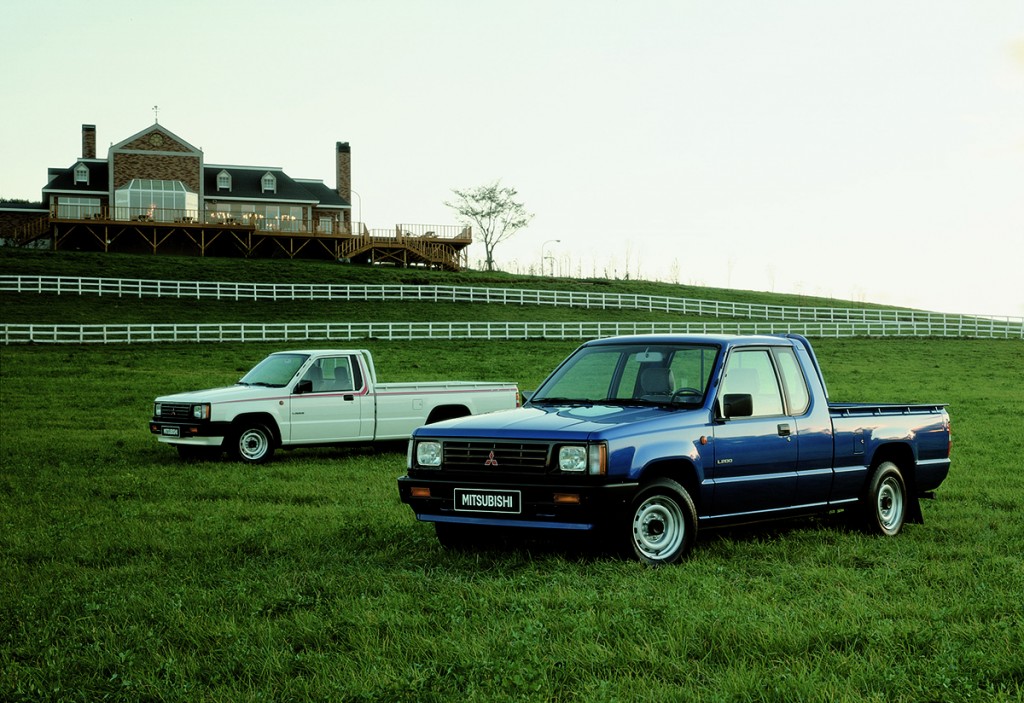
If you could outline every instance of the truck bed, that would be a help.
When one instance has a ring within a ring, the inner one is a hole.
[[[944,403],[934,404],[895,404],[828,402],[829,410],[834,415],[847,417],[854,416],[905,415],[928,414],[939,412],[948,405]]]

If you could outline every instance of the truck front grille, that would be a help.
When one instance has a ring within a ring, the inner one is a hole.
[[[547,470],[550,447],[548,443],[533,443],[478,441],[449,441],[444,441],[444,469],[449,471],[496,472],[518,472],[542,474]]]
[[[191,404],[185,403],[169,403],[165,402],[161,404],[161,413],[158,419],[177,420],[186,420],[190,419],[191,408]]]

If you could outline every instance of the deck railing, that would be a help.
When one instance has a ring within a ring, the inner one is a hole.
[[[348,225],[341,220],[319,218],[314,220],[300,218],[287,214],[272,216],[254,212],[238,212],[214,209],[200,210],[188,209],[89,205],[59,205],[51,209],[50,219],[59,222],[99,222],[126,224],[132,223],[166,225],[211,226],[253,230],[266,233],[303,234],[344,236],[367,230],[360,222]]]

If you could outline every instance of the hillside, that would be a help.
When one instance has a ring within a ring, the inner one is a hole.
[[[305,283],[351,285],[430,285],[617,293],[785,306],[878,308],[882,307],[821,298],[670,284],[665,282],[520,276],[496,272],[467,271],[455,273],[421,269],[358,266],[295,260],[257,260],[31,251],[0,249],[0,273],[8,275],[121,278],[126,279],[260,283]],[[608,311],[546,306],[501,306],[474,304],[398,303],[351,303],[269,302],[180,301],[89,296],[21,295],[0,292],[4,321],[58,324],[169,322],[311,322],[343,319],[353,321],[376,320],[539,320],[684,320],[677,314],[621,310]]]

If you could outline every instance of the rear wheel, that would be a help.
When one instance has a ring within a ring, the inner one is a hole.
[[[240,426],[238,431],[234,435],[229,451],[235,459],[244,463],[258,464],[268,462],[272,457],[275,449],[273,433],[264,425],[259,423]]]
[[[675,563],[681,560],[693,546],[697,529],[696,511],[691,498],[685,489],[675,481],[663,478],[654,481],[640,490],[633,501],[627,526],[629,542],[633,555],[644,563],[653,566]]]
[[[869,532],[890,536],[898,535],[904,525],[908,503],[905,482],[899,467],[893,462],[886,461],[879,465],[873,475],[863,500],[861,519],[863,529]]]

